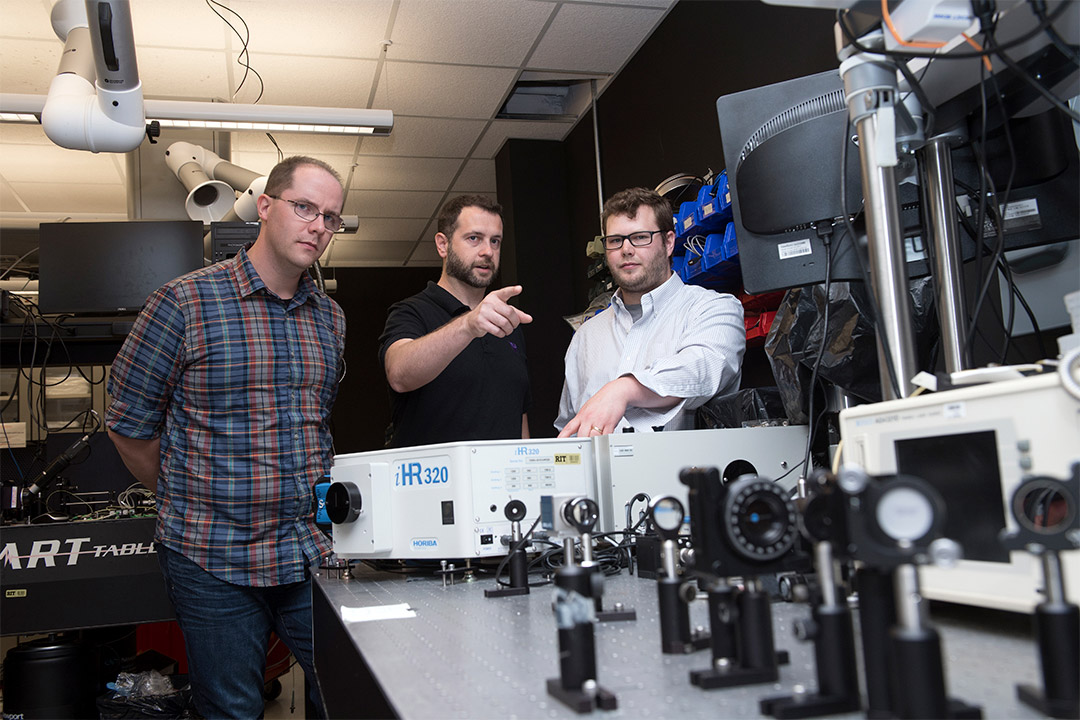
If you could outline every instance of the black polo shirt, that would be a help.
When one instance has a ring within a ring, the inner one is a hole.
[[[401,447],[468,440],[511,439],[521,437],[522,416],[532,406],[523,333],[519,326],[508,337],[500,338],[488,335],[475,339],[432,381],[419,389],[405,393],[390,392],[392,423],[387,433],[387,447]],[[416,339],[438,329],[459,315],[469,312],[469,308],[436,283],[430,281],[424,290],[391,306],[380,342],[379,359],[384,368],[386,351],[395,341],[406,338]]]

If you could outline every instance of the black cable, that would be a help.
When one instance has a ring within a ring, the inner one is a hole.
[[[1047,35],[1058,49],[1064,55],[1076,66],[1080,66],[1080,54],[1074,46],[1069,46],[1053,26],[1052,24],[1047,24],[1045,31]],[[1045,0],[1029,0],[1029,4],[1037,19],[1042,23],[1047,21],[1046,5]]]
[[[907,81],[912,92],[919,101],[922,111],[926,116],[926,120],[924,126],[924,136],[927,138],[932,138],[936,115],[936,107],[930,100],[921,85],[920,79],[915,77],[908,67],[906,62],[897,62],[896,65]],[[921,72],[924,76],[930,65],[929,61]]]
[[[1052,104],[1058,110],[1064,113],[1074,122],[1080,122],[1080,114],[1070,108],[1064,100],[1054,94],[1022,68],[1013,60],[993,41],[987,44],[993,49],[994,54],[998,57],[1024,81]],[[989,39],[993,38],[992,34]]]
[[[1044,341],[1043,335],[1035,315],[1023,294],[1013,280],[1011,269],[1008,264],[1007,259],[1003,257],[999,262],[999,270],[1004,274],[1007,269],[1007,280],[1012,290],[1011,296],[1020,301],[1021,305],[1024,309],[1031,323],[1038,345],[1040,354],[1042,359],[1049,357]]]
[[[990,275],[995,275],[996,266],[1004,259],[1004,212],[1008,206],[1016,171],[1016,153],[1011,131],[1010,125],[1006,120],[1002,126],[1009,155],[1009,172],[1005,190],[1001,197],[1001,201],[997,204],[1000,221],[1000,252],[995,255],[994,262],[989,270]],[[1009,317],[1008,323],[1003,323],[1003,328],[1005,332],[1005,344],[1000,361],[1003,365],[1011,342],[1014,316],[1014,304],[1010,302]],[[1004,99],[995,73],[991,73],[990,78],[999,106],[1003,105]],[[992,30],[986,39],[989,44],[997,45]],[[991,283],[988,279],[987,286]]]
[[[822,334],[812,371],[809,386],[808,411],[808,435],[803,464],[804,477],[808,476],[811,466],[811,454],[815,425],[813,411],[816,386],[819,371],[826,348],[828,337],[828,326],[831,304],[830,300],[832,261],[831,241],[833,230],[831,225],[826,231],[818,230],[818,234],[825,246],[825,254],[824,307]]]
[[[841,9],[836,12],[837,23],[849,44],[858,51],[892,59],[915,58],[968,59],[988,57],[991,53],[986,50],[971,52],[951,52],[947,54],[943,54],[932,51],[914,51],[908,50],[902,51],[870,48],[861,44],[846,20],[849,10]],[[1049,27],[1068,9],[1069,2],[1062,2],[1058,7],[1033,29],[1007,42],[1000,45],[1000,49],[1005,50],[1021,45],[1037,35],[1042,33]]]
[[[992,179],[985,161],[985,156],[980,146],[974,146],[976,161],[980,168],[980,176],[984,180],[993,199],[993,203],[989,209],[991,215],[991,219],[996,229],[995,236],[995,242],[991,256],[991,263],[985,275],[980,277],[980,287],[976,297],[970,325],[968,329],[967,346],[970,348],[978,318],[981,313],[983,304],[987,299],[991,282],[996,276],[996,264],[1004,254],[1004,222],[1002,210],[1006,205],[997,202],[998,197],[994,189]],[[1010,170],[1008,184],[1005,191],[1004,198],[1006,202],[1011,189],[1015,167],[1015,159]],[[978,246],[982,248],[982,243],[977,240]],[[984,226],[981,221],[976,227]],[[1009,141],[1010,148],[1012,148],[1011,137]],[[981,208],[985,198],[980,201]],[[977,255],[981,260],[981,252]]]
[[[1008,180],[1000,202],[986,161],[985,150],[987,127],[986,123],[988,103],[986,93],[985,68],[980,66],[981,126],[980,139],[971,143],[973,154],[980,173],[978,228],[984,227],[985,214],[988,210],[996,230],[994,250],[991,254],[992,260],[988,268],[983,272],[982,253],[983,242],[981,234],[975,238],[977,249],[977,276],[979,280],[979,288],[969,323],[968,333],[965,339],[965,351],[973,353],[972,345],[979,315],[986,300],[991,282],[996,276],[996,265],[1004,251],[1004,227],[1003,210],[1007,205],[1015,174],[1016,163],[1014,146],[1008,121],[1003,124],[1010,160]],[[1004,101],[995,75],[991,71],[990,76],[999,105]],[[989,46],[996,46],[992,31],[984,35],[984,42]],[[986,202],[993,201],[988,209]]]
[[[280,163],[284,158],[283,152],[278,143],[272,134],[266,131],[266,135],[275,148],[278,156],[278,162]]]
[[[976,252],[980,254],[987,250],[981,243],[980,235],[973,226],[971,218],[959,211],[957,217],[960,226],[976,244]],[[1030,308],[1017,287],[1012,281],[1010,271],[1008,281],[1028,313],[1033,322],[1033,327],[1038,327]],[[965,183],[958,180],[954,180],[955,185],[963,189],[974,197],[976,191]],[[976,329],[976,336],[989,347],[993,346],[979,329]],[[1042,337],[1040,333],[1038,340],[1041,350],[1045,357],[1045,350]],[[970,348],[964,347],[965,357],[971,366],[971,357],[967,354]],[[1000,319],[996,314],[996,310],[991,304],[990,310],[995,313],[995,318]],[[1008,264],[1003,256],[999,261],[999,266],[1003,263]]]
[[[524,533],[507,555],[504,556],[497,568],[495,577],[497,584],[508,587],[510,583],[506,583],[501,580],[502,573],[510,558],[513,554],[517,552],[528,542],[531,535],[542,518],[538,515],[535,521],[526,533]]]
[[[264,93],[265,85],[261,76],[250,64],[249,44],[250,40],[250,31],[244,18],[237,12],[215,0],[206,0],[207,5],[235,33],[242,43],[242,49],[238,55],[237,62],[245,68],[245,73],[234,94],[234,98],[240,91],[246,81],[248,73],[254,74],[259,81],[260,89],[257,97],[252,104],[257,104]],[[245,34],[241,34],[232,23],[217,11],[215,5],[231,13],[238,18],[244,28]],[[247,55],[247,60],[243,59]]]

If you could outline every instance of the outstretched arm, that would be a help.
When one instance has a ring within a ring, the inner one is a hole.
[[[532,316],[508,304],[507,300],[522,291],[521,286],[510,286],[489,293],[477,307],[422,337],[399,339],[387,348],[384,359],[384,369],[391,388],[400,393],[415,390],[434,380],[473,339],[489,334],[499,337],[505,337],[521,324],[532,322]]]

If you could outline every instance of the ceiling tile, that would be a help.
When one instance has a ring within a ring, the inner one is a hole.
[[[144,0],[131,3],[132,28],[139,61],[143,49],[149,47],[207,49],[222,51],[233,46],[238,52],[242,44],[240,40],[205,0]],[[243,33],[243,28],[237,18],[225,9],[218,8],[219,12]]]
[[[45,95],[56,72],[63,49],[63,44],[58,40],[53,41],[0,38],[0,87],[4,93],[24,93]]]
[[[232,162],[244,168],[260,174],[269,174],[278,161],[277,154],[271,147],[270,151],[258,152],[234,152]],[[345,156],[321,154],[317,157],[331,166],[346,181],[352,164],[352,156]]]
[[[426,118],[395,115],[394,127],[390,135],[385,137],[365,137],[361,142],[360,153],[367,155],[374,154],[419,157],[450,157],[465,158],[479,137],[486,124],[486,120],[465,120],[446,118]]]
[[[226,70],[227,56],[220,51],[150,47],[138,49],[139,74],[145,97],[165,99],[228,100],[231,91],[228,84]]]
[[[123,184],[85,184],[46,182],[11,182],[12,188],[26,204],[32,213],[50,212],[65,213],[127,213],[127,193]]]
[[[338,58],[264,53],[253,56],[251,64],[262,77],[264,93],[260,100],[261,104],[304,105],[332,107],[366,108],[378,62],[368,59]],[[236,101],[253,103],[258,95],[259,84],[256,78],[249,77]],[[237,81],[241,78],[242,67],[233,71]]]
[[[58,38],[52,28],[50,18],[49,4],[41,2],[27,3],[13,3],[9,2],[4,4],[2,31],[4,37],[0,39],[0,50],[6,51],[5,43],[8,38],[47,40],[56,43],[58,47],[62,47],[62,42]]]
[[[391,37],[393,44],[387,50],[387,59],[478,65],[520,66],[555,7],[549,3],[530,0],[456,0],[452,2],[433,2],[429,0],[402,0]]]
[[[400,114],[439,117],[489,119],[498,110],[516,78],[517,71],[512,69],[387,61],[379,80],[374,107],[388,109]]]
[[[554,70],[563,69],[610,73],[619,70],[629,57],[644,41],[657,23],[662,19],[664,12],[658,9],[644,8],[610,7],[597,5],[563,5],[528,63],[530,68]],[[603,28],[603,32],[596,32],[596,28]]]
[[[22,124],[0,123],[0,143],[46,145],[51,145],[52,141],[46,136],[43,129],[40,125]]]
[[[599,4],[622,5],[633,5],[647,7],[667,8],[668,6],[673,5],[676,0],[561,0],[568,4],[574,4],[578,3],[595,5]]]
[[[365,218],[360,221],[357,233],[349,233],[338,239],[362,242],[414,242],[419,237],[428,221],[428,218],[416,219],[384,218]]]
[[[324,262],[329,266],[340,266],[340,267],[373,265],[378,266],[402,266],[414,243],[402,241],[392,241],[373,243],[351,241],[336,239],[324,258]]]
[[[0,212],[26,212],[26,208],[11,188],[9,184],[5,182],[0,182]]]
[[[275,133],[274,138],[285,156],[304,155],[320,158],[325,155],[352,156],[356,151],[358,141],[355,136],[306,134],[300,133]],[[233,132],[231,135],[233,152],[264,152],[274,150],[271,142],[265,132]]]
[[[380,190],[446,190],[461,164],[461,160],[430,158],[398,158],[363,156],[356,159],[352,180],[349,190],[365,189]]]
[[[516,138],[554,140],[562,140],[574,125],[568,122],[542,122],[511,120],[495,120],[490,126],[474,152],[473,157],[480,158],[494,158],[507,138]]]
[[[427,192],[386,191],[378,190],[351,190],[347,196],[344,213],[359,215],[363,224],[365,218],[417,218],[428,219],[437,212],[444,193],[439,191]]]
[[[319,54],[325,59],[336,58],[362,58],[375,59],[379,56],[394,2],[390,0],[322,0],[300,4],[278,0],[232,0],[229,4],[245,18],[251,33],[251,52],[254,59],[263,53],[279,53],[293,48],[297,53],[310,55]]]
[[[423,241],[417,245],[409,259],[408,264],[409,267],[423,266],[430,266],[441,267],[442,263],[442,259],[439,255],[434,241],[426,242]]]
[[[496,187],[495,160],[477,159],[468,162],[452,188],[456,192],[488,192],[495,193]]]
[[[92,184],[122,184],[125,179],[109,154],[97,154],[81,151],[70,150],[51,145],[6,145],[0,155],[0,174],[11,183],[26,182]]]

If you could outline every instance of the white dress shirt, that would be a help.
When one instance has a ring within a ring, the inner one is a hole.
[[[584,323],[575,334],[565,356],[565,380],[556,427],[561,430],[580,410],[584,403],[607,383],[627,374],[658,395],[680,397],[681,401],[667,410],[628,407],[615,432],[629,425],[639,432],[661,427],[668,430],[694,428],[694,410],[715,395],[738,391],[745,344],[745,331],[742,306],[734,296],[683,283],[674,272],[665,283],[641,297],[641,317],[635,321],[617,291],[608,308]]]

